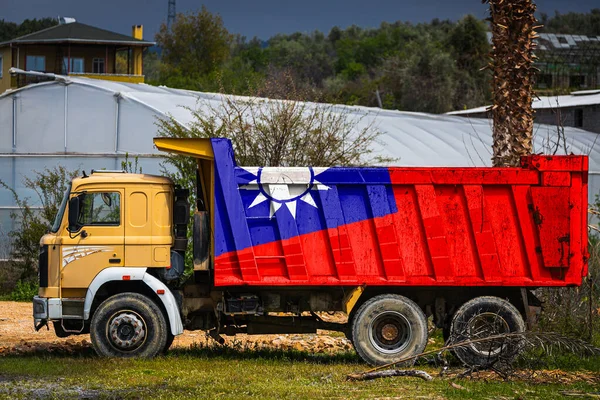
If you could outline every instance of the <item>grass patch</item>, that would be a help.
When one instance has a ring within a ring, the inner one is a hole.
[[[519,398],[536,399],[559,398],[562,390],[589,392],[597,391],[598,386],[586,381],[534,384],[524,381],[504,382],[497,380],[452,380],[437,378],[438,368],[426,366],[418,366],[436,377],[431,383],[412,378],[389,378],[363,382],[348,382],[345,378],[348,373],[360,372],[368,368],[353,352],[330,354],[316,354],[299,351],[288,351],[238,346],[225,347],[199,345],[186,349],[176,349],[165,356],[150,360],[101,359],[87,352],[77,356],[47,356],[38,354],[24,357],[13,356],[0,358],[0,397],[84,398],[162,399],[216,398],[237,399],[253,398],[268,399],[373,398],[424,399],[462,399]],[[598,371],[599,360],[590,365],[591,371]],[[452,386],[451,382],[458,384],[463,389]],[[567,365],[572,365],[572,360],[566,360]]]

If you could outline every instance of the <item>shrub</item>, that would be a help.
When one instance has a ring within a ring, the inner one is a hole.
[[[34,296],[38,294],[38,284],[34,282],[30,282],[18,281],[14,289],[10,294],[9,299],[13,301],[31,301]]]
[[[8,234],[12,241],[12,248],[10,254],[10,265],[11,275],[5,274],[0,276],[0,288],[5,291],[14,289],[19,281],[23,285],[35,284],[37,277],[37,262],[39,251],[39,240],[45,234],[56,215],[65,190],[71,179],[78,174],[74,171],[68,171],[64,166],[58,166],[51,168],[46,168],[40,172],[35,170],[32,178],[24,178],[23,183],[24,187],[33,190],[36,194],[40,207],[32,206],[29,198],[21,198],[12,187],[1,181],[0,185],[11,192],[16,204],[19,208],[10,214],[17,228]]]

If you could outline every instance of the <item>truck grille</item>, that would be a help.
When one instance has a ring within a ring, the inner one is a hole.
[[[48,287],[48,245],[40,246],[39,261],[39,287]]]

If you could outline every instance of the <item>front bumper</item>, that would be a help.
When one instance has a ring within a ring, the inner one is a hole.
[[[34,326],[36,331],[46,324],[48,320],[48,299],[44,298],[40,298],[39,296],[33,296],[33,310]]]

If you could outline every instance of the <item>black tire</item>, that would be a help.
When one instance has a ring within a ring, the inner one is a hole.
[[[120,357],[129,358],[133,357],[150,358],[160,354],[166,346],[168,330],[164,315],[159,307],[148,297],[135,293],[123,293],[111,297],[100,304],[92,319],[90,332],[92,345],[99,356],[106,357]]]
[[[472,299],[461,306],[454,315],[450,328],[451,340],[454,344],[509,332],[525,332],[525,323],[521,314],[510,302],[494,296],[483,296]],[[519,341],[514,339],[506,340],[499,340],[476,343],[465,347],[455,348],[452,352],[465,364],[473,367],[488,366],[499,361],[510,363],[518,353],[520,349]]]
[[[418,305],[408,298],[398,295],[387,294],[374,297],[365,302],[357,311],[352,320],[352,342],[357,352],[363,360],[372,365],[381,365],[391,363],[423,352],[428,340],[428,329],[426,316]],[[410,360],[399,365],[412,365],[415,360]]]
[[[168,332],[167,334],[167,338],[165,346],[162,352],[162,354],[167,354],[167,353],[173,342],[175,337],[170,331],[170,329],[171,328],[167,327]]]

